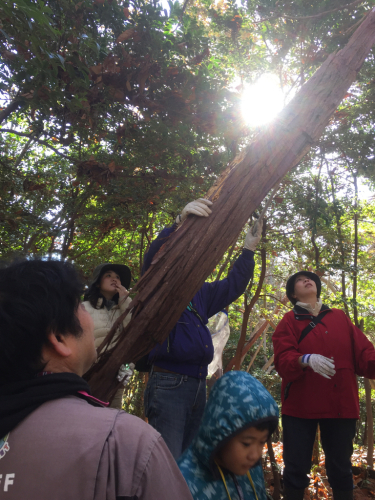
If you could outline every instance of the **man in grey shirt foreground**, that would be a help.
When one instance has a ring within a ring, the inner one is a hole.
[[[95,500],[192,500],[189,490],[175,462],[160,435],[143,421],[122,411],[109,408],[91,396],[88,384],[81,378],[96,359],[92,319],[80,302],[82,287],[71,264],[54,261],[24,261],[0,270],[0,498],[14,499]]]

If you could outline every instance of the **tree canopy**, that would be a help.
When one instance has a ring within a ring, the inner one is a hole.
[[[155,1],[82,0],[3,0],[0,7],[0,142],[0,250],[3,257],[28,256],[72,259],[87,279],[96,265],[104,261],[127,262],[138,280],[143,257],[151,240],[163,226],[170,223],[185,203],[204,194],[233,157],[260,131],[248,125],[241,112],[241,99],[245,83],[251,83],[267,72],[278,76],[287,101],[333,51],[343,47],[374,2],[317,1],[229,1],[187,0],[183,3],[169,1],[168,7]],[[371,299],[373,272],[374,203],[360,195],[364,185],[371,194],[375,180],[374,155],[375,64],[373,50],[354,84],[320,140],[292,173],[288,175],[275,199],[266,225],[267,273],[250,324],[278,302],[286,276],[297,268],[308,267],[319,270],[331,283],[327,289],[331,302],[345,308],[352,317],[364,318],[366,328],[373,329],[373,307]],[[213,272],[212,278],[223,277],[241,248],[241,239],[229,247],[221,266]],[[240,319],[243,299],[231,308],[233,325]]]

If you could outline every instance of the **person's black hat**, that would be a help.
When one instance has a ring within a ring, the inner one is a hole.
[[[294,304],[298,301],[293,297],[294,292],[294,288],[296,277],[302,275],[308,277],[316,283],[317,291],[317,298],[321,297],[320,296],[321,290],[321,281],[318,275],[312,272],[306,271],[300,271],[291,276],[288,280],[286,284],[286,294],[289,300]]]
[[[95,284],[101,277],[106,271],[111,270],[118,274],[120,278],[121,284],[128,290],[130,285],[131,279],[131,270],[125,265],[108,263],[104,263],[97,266],[94,271],[93,274],[91,285]]]

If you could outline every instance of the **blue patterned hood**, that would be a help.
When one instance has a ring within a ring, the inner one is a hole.
[[[246,372],[238,371],[230,371],[223,376],[214,384],[209,397],[198,433],[191,446],[193,454],[205,465],[211,469],[213,454],[233,436],[246,428],[265,421],[272,421],[276,429],[279,414],[278,407],[274,399],[261,383]]]
[[[223,482],[218,473],[218,469],[213,460],[216,451],[232,437],[246,428],[268,421],[276,428],[278,420],[278,408],[275,401],[262,384],[246,372],[233,371],[226,374],[217,381],[211,391],[198,433],[191,445],[178,460],[178,464],[192,494],[194,500],[228,500],[228,495]],[[256,495],[247,476],[238,476],[224,471],[226,478],[226,485],[232,500],[244,499],[249,500],[267,500],[262,467],[260,461],[250,471],[251,476],[255,487]]]

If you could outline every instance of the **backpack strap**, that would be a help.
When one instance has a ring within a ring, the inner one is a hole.
[[[310,322],[304,329],[301,333],[300,337],[298,341],[298,345],[308,334],[312,329],[320,323],[321,323],[323,319],[326,314],[331,309],[327,309],[325,310],[320,312],[318,316],[317,317],[313,317]]]
[[[202,323],[204,323],[203,320],[196,309],[194,307],[192,303],[192,301],[191,300],[188,306],[187,305],[187,310],[188,310],[194,314]]]
[[[298,341],[298,345],[319,323],[321,323],[323,319],[327,312],[331,311],[328,307],[327,309],[321,310],[318,316],[317,317],[313,317],[310,322],[303,330]],[[289,382],[286,386],[284,392],[284,403],[286,399],[287,399],[292,382]],[[294,311],[295,313],[298,311]]]

